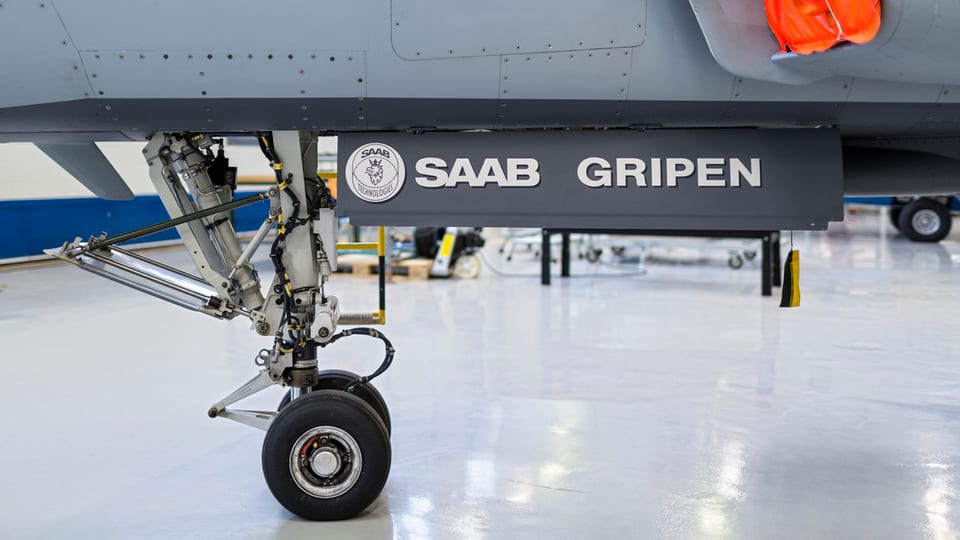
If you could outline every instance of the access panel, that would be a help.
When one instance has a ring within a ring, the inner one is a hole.
[[[828,222],[843,220],[843,180],[839,131],[831,129],[721,129],[715,130],[617,131],[540,131],[400,134],[396,133],[342,134],[339,139],[338,212],[358,225],[544,227],[553,228],[601,228],[731,230],[825,229]]]

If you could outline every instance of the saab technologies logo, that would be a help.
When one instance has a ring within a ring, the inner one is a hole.
[[[400,190],[404,183],[405,177],[405,167],[403,161],[394,148],[381,143],[369,143],[358,148],[351,154],[346,164],[346,168],[349,174],[347,183],[351,191],[362,200],[373,203],[384,202],[394,197]]]

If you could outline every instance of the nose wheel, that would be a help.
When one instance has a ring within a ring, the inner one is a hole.
[[[360,398],[374,409],[385,425],[388,435],[391,431],[391,418],[386,402],[380,393],[371,382],[354,386],[350,392]],[[361,376],[346,370],[332,369],[320,371],[318,375],[317,383],[312,387],[312,391],[325,390],[339,390],[344,391],[358,380]],[[278,411],[286,407],[291,402],[292,394],[289,390],[278,404]]]
[[[266,433],[262,454],[263,473],[268,487],[278,501],[289,511],[307,520],[337,520],[350,518],[363,511],[377,498],[384,486],[390,469],[391,455],[389,432],[377,412],[360,397],[340,390],[317,390],[304,395],[281,409]]]

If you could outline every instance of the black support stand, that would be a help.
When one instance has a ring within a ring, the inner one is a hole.
[[[695,231],[659,230],[601,229],[542,229],[541,263],[541,284],[551,285],[551,252],[550,237],[554,234],[561,234],[561,277],[570,277],[570,237],[571,233],[613,235],[693,237],[719,238],[760,239],[762,244],[761,249],[761,296],[772,296],[772,286],[781,286],[781,278],[779,270],[781,264],[780,235],[779,231]]]

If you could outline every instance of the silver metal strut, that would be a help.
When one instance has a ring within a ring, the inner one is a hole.
[[[250,318],[257,333],[274,338],[272,347],[262,350],[255,361],[262,370],[252,379],[208,409],[209,416],[231,419],[264,430],[277,414],[273,412],[229,409],[234,403],[279,383],[291,387],[293,398],[307,394],[318,382],[317,350],[351,333],[337,333],[337,324],[358,322],[340,313],[339,300],[323,291],[326,282],[337,266],[337,221],[334,197],[317,175],[316,133],[281,131],[257,135],[262,149],[275,170],[277,185],[267,192],[234,201],[232,170],[221,150],[215,155],[212,148],[223,143],[207,134],[159,133],[152,136],[143,151],[152,179],[171,220],[112,237],[103,236],[84,242],[79,239],[47,252],[104,277],[191,310],[226,320],[241,315]],[[197,275],[153,260],[116,245],[175,226],[196,267]],[[241,246],[228,211],[234,208],[269,198],[270,211],[246,248]],[[250,260],[274,229],[276,233],[270,245],[270,259],[276,271],[264,298],[259,277]],[[381,285],[381,309],[375,320],[382,322],[384,316]],[[388,352],[387,361],[371,378],[383,371],[393,354]],[[381,228],[379,248],[382,258],[384,240]]]

